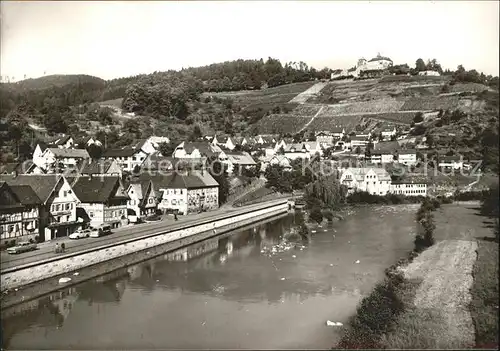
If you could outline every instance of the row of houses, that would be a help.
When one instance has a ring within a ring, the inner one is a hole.
[[[414,179],[410,179],[399,181],[392,181],[390,175],[384,168],[372,167],[356,167],[343,169],[339,172],[340,176],[340,183],[346,186],[349,194],[358,191],[364,191],[374,195],[384,196],[390,193],[399,195],[410,196],[427,196],[427,185],[425,181]]]
[[[89,226],[94,227],[104,224],[108,224],[115,228],[128,224],[130,217],[146,217],[159,211],[164,212],[170,211],[182,214],[214,210],[219,206],[218,191],[219,185],[208,172],[198,171],[183,173],[174,172],[164,175],[142,174],[138,177],[125,181],[110,172],[109,168],[104,173],[100,170],[85,176],[67,177],[58,174],[44,175],[0,175],[0,237],[2,245],[7,241],[22,241],[32,239],[38,236],[45,241],[66,236],[81,228]]]

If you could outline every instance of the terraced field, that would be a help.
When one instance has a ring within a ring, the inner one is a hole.
[[[294,134],[301,130],[311,119],[311,116],[300,116],[289,114],[276,114],[263,117],[257,124],[260,133],[285,134]]]
[[[481,92],[485,90],[489,90],[489,87],[486,86],[482,84],[476,83],[456,83],[458,84],[451,85],[450,88],[450,92],[455,92],[453,93],[460,92]]]
[[[344,104],[330,105],[324,108],[318,117],[329,116],[333,116],[346,115],[386,113],[399,111],[402,106],[404,105],[404,101],[389,98],[376,100],[349,104]]]
[[[334,128],[341,127],[345,128],[346,132],[352,131],[356,126],[362,122],[364,116],[358,115],[344,115],[340,116],[319,116],[315,118],[307,128],[307,130],[316,131],[332,131]]]
[[[406,101],[400,109],[400,111],[426,111],[443,109],[443,110],[456,108],[458,105],[460,100],[458,96],[433,96],[431,97],[425,97],[411,98]]]
[[[321,105],[313,105],[310,104],[306,105],[300,105],[295,108],[292,112],[291,114],[301,116],[313,116],[321,109]]]
[[[300,93],[306,90],[315,84],[317,82],[311,81],[304,82],[289,84],[281,86],[259,90],[231,92],[209,93],[203,93],[202,97],[210,96],[214,96],[222,98],[228,98],[232,99],[234,104],[238,105],[242,108],[251,108],[266,107],[269,105],[278,105],[287,103]]]

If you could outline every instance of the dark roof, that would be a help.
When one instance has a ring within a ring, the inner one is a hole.
[[[396,141],[388,141],[386,142],[381,142],[377,143],[374,145],[375,150],[380,151],[386,151],[395,152],[393,151],[398,150],[401,148],[398,142]]]
[[[415,154],[418,152],[414,149],[400,149],[399,151],[398,149],[398,154],[402,155],[403,154]]]
[[[181,189],[201,188],[218,186],[218,184],[215,180],[209,173],[205,171],[203,173],[196,171],[187,173],[181,172],[173,172],[163,175],[152,175],[145,173],[141,175],[137,178],[141,181],[151,180],[156,191],[162,189],[160,188]]]
[[[377,57],[370,59],[369,62],[379,61],[382,60],[386,60],[392,62],[393,62],[390,58],[381,56],[377,56]]]
[[[20,175],[16,176],[4,175],[0,175],[0,180],[6,181],[10,186],[17,185],[26,185],[30,186],[42,202],[46,202],[51,194],[63,177],[59,175],[54,175]]]
[[[124,148],[122,149],[109,149],[105,150],[102,156],[103,157],[130,157],[142,151],[140,149],[130,148]]]
[[[201,155],[209,157],[212,156],[216,155],[216,154],[212,149],[211,145],[207,142],[185,142],[183,147],[186,152],[186,153],[190,154],[196,149],[198,149]]]
[[[82,174],[106,174],[113,162],[113,160],[107,160],[101,159],[97,161],[87,162],[85,163],[81,171]]]
[[[119,177],[110,176],[108,177],[85,177],[83,176],[78,178],[68,178],[68,180],[72,186],[74,192],[78,199],[83,203],[100,203],[105,202],[114,197],[123,197],[121,196],[115,196],[120,183]]]
[[[65,135],[63,136],[59,136],[52,139],[48,142],[49,144],[57,146],[65,144],[71,137],[72,136]]]
[[[5,174],[11,174],[19,170],[19,168],[21,165],[21,163],[17,163],[13,162],[15,163],[8,163],[0,165],[0,173]]]
[[[10,187],[19,200],[23,205],[38,205],[42,203],[40,199],[29,185],[12,185]]]

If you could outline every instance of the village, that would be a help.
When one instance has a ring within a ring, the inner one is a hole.
[[[348,131],[341,126],[333,130],[316,132],[300,138],[275,135],[259,135],[255,137],[205,136],[196,141],[183,141],[174,148],[172,154],[162,155],[161,146],[169,143],[168,137],[153,136],[136,142],[131,146],[118,149],[105,149],[100,158],[92,158],[87,150],[103,147],[102,142],[91,137],[78,141],[69,135],[60,135],[36,146],[32,160],[2,165],[0,179],[2,198],[9,200],[5,205],[17,210],[2,215],[1,242],[3,246],[12,246],[21,241],[41,242],[67,236],[88,228],[97,228],[107,225],[112,228],[159,220],[163,214],[187,215],[216,210],[221,204],[219,200],[219,184],[208,170],[210,160],[216,160],[224,166],[226,176],[231,180],[230,184],[246,184],[249,177],[265,180],[266,167],[276,166],[284,172],[291,171],[293,163],[299,160],[305,163],[315,159],[334,163],[340,183],[347,186],[348,192],[363,191],[375,195],[384,196],[390,193],[408,196],[428,196],[428,180],[424,177],[411,177],[411,170],[424,162],[421,150],[426,148],[424,140],[409,136],[409,129],[386,123],[383,127],[367,132]],[[471,168],[471,164],[459,157],[443,156],[438,165],[439,169],[450,172]],[[385,167],[394,164],[407,169],[407,177],[394,179]]]

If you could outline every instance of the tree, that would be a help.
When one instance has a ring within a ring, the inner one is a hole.
[[[361,153],[361,149],[360,146],[357,146],[355,150],[355,153],[359,155]]]
[[[54,111],[53,113],[47,116],[44,120],[44,124],[47,129],[48,133],[65,133],[67,130],[67,125],[65,121],[63,120],[61,115],[58,111]]]
[[[229,195],[229,191],[230,187],[228,179],[227,171],[227,167],[223,164],[215,157],[211,157],[208,161],[208,168],[209,172],[219,185],[219,206],[226,202]]]
[[[418,112],[413,119],[414,124],[415,123],[419,123],[423,121],[424,120],[423,115],[423,113],[422,112]]]
[[[159,150],[162,156],[171,157],[179,143],[171,139],[169,143],[160,143],[159,146]]]
[[[314,207],[310,212],[310,219],[318,223],[319,225],[323,220],[323,215],[321,209],[318,207]]]
[[[103,152],[103,150],[101,146],[94,144],[90,144],[86,149],[92,159],[98,159],[102,156]]]
[[[426,71],[427,67],[423,59],[420,58],[416,60],[415,68],[417,72]]]

